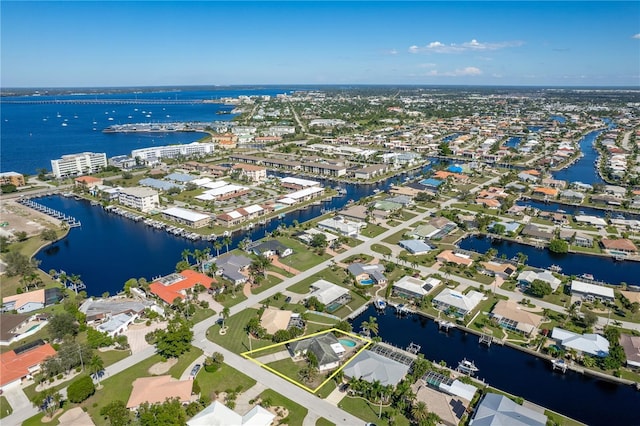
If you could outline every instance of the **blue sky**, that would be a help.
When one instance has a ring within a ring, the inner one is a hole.
[[[1,65],[0,82],[3,87],[53,87],[163,85],[293,84],[407,84],[640,86],[640,2],[454,2],[212,2],[74,2],[1,1]]]

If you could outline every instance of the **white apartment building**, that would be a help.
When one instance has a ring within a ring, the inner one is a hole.
[[[51,164],[53,173],[56,178],[62,178],[94,173],[101,171],[103,167],[107,167],[107,162],[106,153],[99,153],[85,152],[83,153],[64,155],[59,159],[51,160]]]
[[[119,193],[119,201],[122,205],[136,209],[142,212],[148,212],[158,207],[159,203],[159,199],[158,192],[150,188],[142,187],[134,187],[130,188],[122,188]]]
[[[202,143],[194,142],[189,144],[170,145],[166,146],[152,147],[133,150],[131,153],[131,158],[138,158],[143,161],[151,164],[156,163],[162,158],[175,158],[181,156],[187,157],[211,154],[214,152],[214,143]]]

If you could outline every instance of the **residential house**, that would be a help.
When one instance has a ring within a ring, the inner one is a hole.
[[[548,283],[551,287],[554,292],[557,290],[562,281],[553,275],[550,271],[544,270],[538,272],[531,270],[525,270],[519,274],[517,278],[519,285],[525,289],[531,285],[535,280],[539,280]]]
[[[318,370],[321,372],[337,368],[346,352],[345,348],[338,340],[332,332],[312,337],[291,342],[287,345],[294,362],[306,358],[307,352],[312,352],[315,356],[318,362]]]
[[[267,170],[265,167],[248,164],[235,164],[232,168],[232,170],[240,170],[240,176],[244,176],[250,181],[255,183],[259,183],[264,182],[267,178]]]
[[[548,419],[546,415],[525,406],[518,404],[507,397],[499,394],[488,392],[482,399],[469,423],[470,426],[503,426],[507,425],[512,426],[546,426]]]
[[[468,255],[461,253],[455,252],[451,250],[444,250],[436,256],[436,260],[442,263],[451,263],[464,266],[469,266],[473,263],[473,259]]]
[[[625,352],[625,356],[627,360],[626,363],[629,368],[633,368],[637,369],[640,368],[640,336],[636,336],[624,333],[621,333],[619,342]]]
[[[100,323],[109,318],[122,313],[140,316],[144,313],[145,309],[150,309],[161,313],[161,309],[153,302],[145,300],[141,301],[133,299],[127,299],[119,297],[112,297],[105,299],[88,299],[79,307],[79,311],[85,314],[87,323]]]
[[[90,176],[82,176],[74,179],[74,184],[76,188],[81,188],[87,190],[89,190],[99,185],[103,185],[104,181],[102,178],[98,178]]]
[[[543,318],[539,315],[524,309],[518,302],[511,300],[499,300],[493,308],[491,316],[500,326],[508,330],[518,332],[530,336],[534,335]]]
[[[64,294],[60,288],[54,287],[55,288],[41,289],[27,292],[5,297],[2,300],[2,312],[15,311],[18,313],[25,313],[40,309],[58,302],[63,298]]]
[[[247,269],[252,262],[248,257],[240,255],[226,255],[215,258],[214,262],[217,267],[217,274],[237,285],[246,282],[248,278],[242,272],[247,270]]]
[[[277,240],[268,240],[264,241],[262,240],[251,244],[247,246],[246,251],[253,253],[259,256],[271,257],[276,255],[282,258],[286,257],[293,254],[293,249],[286,246]]]
[[[339,212],[339,215],[349,220],[361,222],[366,222],[367,218],[369,215],[368,211],[368,207],[363,205],[354,205]]]
[[[201,228],[207,226],[211,223],[211,215],[206,214],[178,207],[173,207],[166,209],[161,212],[164,219],[169,220],[194,228]]]
[[[395,360],[391,359],[369,350],[364,350],[351,360],[343,370],[344,374],[347,378],[354,378],[364,380],[370,383],[378,382],[383,386],[395,386],[405,377],[409,370],[409,366]]]
[[[37,314],[33,315],[29,314],[11,314],[5,313],[0,315],[0,346],[5,346],[10,345],[36,333],[42,329],[48,322],[49,314]]]
[[[619,239],[614,239],[602,238],[600,242],[604,250],[609,250],[611,254],[621,254],[617,252],[621,252],[629,255],[633,255],[637,254],[637,248],[631,240],[623,238]]]
[[[566,189],[568,190],[561,191],[559,195],[561,199],[563,199],[567,200],[571,202],[581,204],[584,200],[585,198],[585,194],[581,192],[572,190],[570,189]]]
[[[361,284],[369,284],[374,283],[379,285],[383,285],[387,283],[387,279],[384,275],[385,267],[381,264],[372,264],[352,263],[347,267],[348,271],[352,274],[357,282]]]
[[[428,294],[431,290],[439,285],[441,281],[435,278],[429,278],[425,280],[409,276],[403,276],[402,278],[393,284],[393,293],[399,297],[420,299],[424,296]]]
[[[21,382],[25,379],[32,378],[40,369],[41,363],[48,358],[56,355],[56,350],[49,344],[39,340],[0,354],[0,390],[4,390],[8,386],[15,383]]]
[[[602,301],[607,301],[611,302],[615,300],[614,291],[612,288],[594,284],[587,283],[577,280],[572,280],[571,285],[571,295],[582,297],[583,299],[590,300],[598,299]]]
[[[321,279],[310,285],[310,293],[305,297],[308,299],[315,296],[318,301],[326,306],[328,311],[334,311],[338,309],[343,305],[347,303],[352,299],[348,289]]]
[[[354,177],[357,179],[362,179],[367,180],[382,174],[386,173],[387,169],[387,165],[383,164],[375,164],[373,165],[367,166],[360,169],[354,171]]]
[[[553,232],[543,230],[535,225],[529,224],[524,226],[521,232],[521,235],[532,238],[537,239],[548,241],[553,240],[554,236]]]
[[[366,224],[361,222],[356,222],[350,221],[340,216],[335,216],[335,217],[322,220],[317,223],[317,227],[322,230],[325,230],[338,233],[338,234],[350,237],[356,237],[360,234],[360,229],[366,226]]]
[[[413,255],[422,255],[427,253],[434,248],[421,240],[401,240],[398,244],[403,248]]]
[[[433,304],[436,309],[443,311],[447,311],[451,310],[455,315],[462,317],[466,316],[471,311],[479,304],[484,296],[484,294],[473,290],[469,291],[466,295],[454,290],[446,288],[433,299]]]
[[[585,247],[593,247],[594,239],[591,235],[583,233],[579,233],[572,229],[568,229],[564,228],[559,230],[559,237],[564,240],[570,242],[576,246]]]
[[[141,377],[136,379],[132,382],[133,389],[126,405],[127,409],[136,409],[142,404],[146,402],[151,404],[162,403],[167,399],[171,399],[175,398],[182,404],[190,403],[193,384],[193,380],[178,380],[174,379],[169,375],[161,375],[163,376]]]
[[[211,284],[215,279],[190,269],[186,269],[178,273],[173,273],[158,279],[151,283],[149,287],[150,291],[169,305],[173,304],[176,298],[184,299],[187,291],[192,289],[198,284],[203,286],[208,289],[211,289]]]
[[[562,347],[567,350],[575,350],[579,356],[582,355],[589,355],[599,357],[606,357],[609,353],[609,343],[607,339],[597,334],[590,333],[581,335],[558,327],[555,327],[552,332],[551,338],[555,340]]]
[[[544,187],[537,187],[532,190],[534,195],[541,195],[545,197],[546,198],[554,198],[558,195],[559,191],[558,190],[554,188]]]
[[[517,178],[521,181],[529,183],[535,183],[539,181],[539,177],[537,176],[532,175],[525,172],[522,172],[518,173]]]
[[[286,330],[292,326],[296,326],[303,328],[304,326],[299,314],[295,313],[295,314],[291,311],[272,308],[268,307],[264,311],[260,319],[260,325],[265,329],[268,334],[274,334],[280,330]]]
[[[272,413],[266,410],[259,405],[255,406],[243,416],[240,415],[223,404],[216,400],[200,412],[187,421],[187,426],[270,426],[276,416]]]
[[[566,181],[562,180],[558,180],[550,178],[543,178],[541,182],[544,186],[556,189],[564,189],[567,185]]]
[[[490,276],[498,276],[504,279],[507,279],[512,276],[517,272],[517,267],[512,264],[507,262],[503,263],[492,261],[489,261],[480,263],[481,267],[483,273]]]
[[[133,323],[139,316],[127,313],[120,313],[110,317],[108,320],[98,325],[97,325],[96,329],[101,332],[105,333],[112,337],[123,334],[127,330],[129,325]]]

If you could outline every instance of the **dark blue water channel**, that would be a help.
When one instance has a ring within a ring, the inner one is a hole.
[[[595,279],[616,285],[625,282],[636,286],[640,281],[640,262],[628,261],[616,261],[609,257],[596,256],[573,253],[561,254],[553,253],[546,249],[540,249],[527,245],[509,241],[494,239],[482,236],[471,236],[461,240],[458,244],[460,248],[485,253],[488,249],[493,248],[497,250],[499,258],[504,254],[509,259],[522,253],[528,256],[526,264],[540,268],[548,268],[552,265],[559,265],[562,269],[562,273],[566,275],[574,275],[578,276],[584,273],[592,274]]]
[[[568,371],[564,374],[552,372],[550,362],[506,346],[493,345],[489,347],[479,344],[477,336],[457,329],[452,329],[447,333],[439,331],[437,325],[431,320],[418,315],[400,318],[393,314],[393,308],[387,308],[386,314],[380,314],[371,306],[352,322],[355,331],[359,331],[361,323],[371,316],[377,317],[379,333],[383,340],[399,347],[404,348],[412,342],[419,344],[426,359],[438,362],[443,360],[454,369],[463,358],[473,360],[479,369],[477,376],[490,385],[591,425],[640,425],[640,393],[631,386],[620,385]]]
[[[569,205],[551,202],[547,203],[533,200],[520,200],[515,203],[520,206],[536,208],[536,209],[549,212],[564,212],[571,215],[588,215],[602,218],[635,219],[640,219],[640,214],[627,212],[621,212],[603,209],[598,209],[590,207]]]
[[[553,173],[554,179],[563,180],[570,182],[580,182],[589,184],[600,183],[605,183],[600,177],[596,169],[595,163],[598,157],[598,151],[594,148],[594,143],[597,138],[604,130],[596,130],[588,133],[580,139],[579,143],[583,156],[571,166],[562,170]]]

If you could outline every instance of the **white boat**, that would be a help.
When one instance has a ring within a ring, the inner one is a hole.
[[[594,278],[592,274],[584,273],[580,275],[580,279],[581,278],[589,280],[594,280]]]
[[[67,123],[63,122],[61,125],[65,127],[67,126]]]
[[[554,264],[549,267],[549,270],[553,271],[551,272],[556,272],[558,273],[562,271],[562,268],[559,266]]]
[[[113,117],[109,117],[108,119],[109,121],[113,121],[115,119]]]
[[[460,361],[458,365],[457,370],[463,373],[468,374],[470,375],[475,373],[480,370],[475,366],[475,365],[473,361],[466,360],[466,358],[461,361]]]
[[[386,301],[382,299],[378,299],[374,302],[374,306],[378,309],[383,311],[386,307]]]

